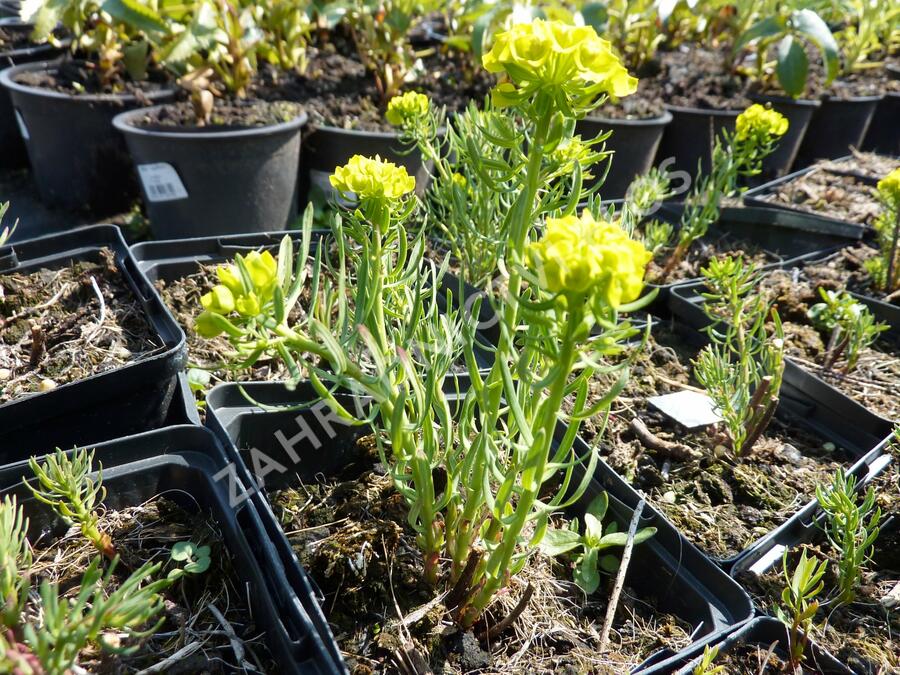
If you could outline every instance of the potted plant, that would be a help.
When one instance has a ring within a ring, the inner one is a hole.
[[[88,210],[100,215],[123,211],[130,207],[137,193],[124,140],[111,130],[111,120],[119,111],[173,98],[174,92],[165,76],[148,58],[147,35],[160,28],[129,13],[126,20],[115,17],[104,9],[108,4],[86,0],[62,0],[58,2],[32,3],[25,8],[30,11],[25,20],[35,25],[33,36],[37,41],[50,39],[56,26],[60,23],[71,36],[70,57],[58,63],[23,64],[0,72],[0,83],[8,90],[22,123],[21,129],[41,199],[48,205],[75,211]]]
[[[62,52],[66,44],[55,45],[48,42],[32,42],[33,25],[23,22],[16,15],[0,19],[0,70],[19,64],[48,60]],[[4,89],[0,89],[0,147],[4,148],[0,163],[3,168],[17,168],[27,163],[27,155],[21,136],[18,122],[8,92]]]
[[[167,29],[156,38],[153,51],[161,63],[180,72],[180,84],[190,92],[189,100],[121,113],[112,123],[124,134],[140,180],[151,228],[156,237],[166,239],[207,235],[284,229],[294,221],[297,206],[297,167],[300,150],[300,130],[307,117],[296,104],[250,98],[250,88],[260,59],[269,57],[294,63],[303,56],[290,51],[302,48],[302,43],[286,43],[284,35],[265,28],[276,26],[273,5],[247,6],[217,0],[199,0],[177,17],[163,12],[152,17]]]

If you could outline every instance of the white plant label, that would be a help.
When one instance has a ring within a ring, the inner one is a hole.
[[[139,175],[143,185],[144,191],[149,201],[154,202],[165,202],[188,198],[188,194],[176,170],[169,163],[154,163],[152,164],[143,164],[138,166]]]
[[[722,420],[721,416],[715,411],[714,403],[707,394],[688,390],[683,390],[678,392],[649,398],[648,402],[662,412],[687,428],[694,428],[713,424]]]
[[[30,135],[28,131],[27,127],[22,116],[18,109],[14,110],[15,116],[22,138],[27,141],[30,139]]]

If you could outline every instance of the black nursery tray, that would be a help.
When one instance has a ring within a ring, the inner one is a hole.
[[[265,533],[272,526],[265,522],[266,514],[260,514],[249,501],[234,505],[233,495],[245,491],[232,480],[222,446],[208,429],[185,425],[153,431],[93,446],[95,467],[102,466],[103,484],[107,492],[103,505],[112,509],[140,505],[155,496],[163,494],[189,512],[201,512],[212,518],[220,529],[224,545],[232,557],[233,568],[245,592],[242,596],[249,601],[255,623],[265,634],[265,643],[281,672],[299,675],[328,675],[336,671],[310,616],[300,607],[292,606],[299,601],[294,592],[288,593],[284,566]],[[50,509],[35,499],[22,481],[33,476],[24,452],[16,456],[16,461],[0,468],[0,492],[17,496],[24,505],[33,532],[65,527]],[[305,607],[318,613],[318,606],[312,596],[305,599]]]
[[[227,444],[227,450],[242,482],[247,485],[257,485],[256,472],[262,479],[263,487],[251,497],[259,510],[268,514],[267,522],[275,522],[266,491],[332,474],[346,465],[348,453],[358,437],[367,433],[367,427],[352,427],[335,422],[326,409],[315,403],[316,397],[309,385],[300,385],[293,393],[277,383],[248,383],[243,385],[225,384],[215,387],[207,397],[209,412],[207,423]],[[688,542],[648,504],[640,526],[657,526],[657,534],[634,551],[628,579],[633,588],[658,596],[661,610],[675,615],[692,625],[694,640],[722,637],[734,626],[753,615],[749,597],[726,574]],[[609,492],[611,512],[620,526],[626,528],[640,497],[608,467],[600,461],[591,486],[578,507],[582,509],[594,495],[603,490]],[[277,527],[268,533],[297,580],[304,577],[302,569],[282,529]],[[635,671],[650,673],[665,672],[674,654],[669,650],[660,650],[645,660]],[[452,400],[467,386],[467,377],[449,378],[446,386]],[[291,410],[264,411],[247,398],[269,407],[295,406]],[[338,397],[347,405],[352,405],[349,395]],[[581,453],[588,449],[579,440],[575,440]],[[558,436],[566,430],[560,425]],[[284,470],[272,470],[279,464]]]
[[[875,187],[877,180],[863,173],[848,168],[844,170],[834,168],[831,164],[852,161],[852,155],[833,160],[822,160],[830,165],[826,170],[819,163],[809,166],[753,188],[744,193],[743,201],[746,206],[787,212],[801,217],[810,222],[818,221],[820,227],[832,227],[859,228],[866,234],[871,228],[866,224],[844,220],[821,213],[814,213],[785,204],[779,201],[771,201],[766,198],[775,188],[805,176],[811,172],[821,170],[840,176],[852,178],[867,186]]]
[[[13,243],[0,248],[0,274],[32,271],[42,268],[59,268],[79,260],[98,260],[101,248],[110,249],[114,254],[119,272],[138,302],[155,334],[156,350],[142,359],[115,369],[62,385],[51,391],[24,396],[0,405],[0,464],[8,460],[9,453],[15,450],[38,453],[63,445],[87,444],[137,433],[176,421],[183,421],[183,406],[179,406],[177,376],[185,361],[184,335],[135,263],[118,228],[110,225],[97,225]]]
[[[772,644],[777,642],[776,653],[782,656],[786,655],[784,648],[789,639],[787,627],[778,620],[768,617],[757,617],[741,626],[724,640],[706,642],[711,646],[719,646],[719,654],[725,654],[739,645],[759,646],[764,654]],[[807,664],[815,669],[819,675],[853,675],[851,671],[836,660],[833,656],[810,640],[807,649]],[[680,653],[676,666],[671,672],[675,675],[691,675],[696,667],[701,661],[705,645],[701,644],[690,647]]]

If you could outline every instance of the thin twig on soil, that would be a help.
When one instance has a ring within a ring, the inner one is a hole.
[[[655,435],[650,431],[639,417],[634,417],[629,423],[629,427],[637,437],[641,444],[647,448],[664,454],[667,456],[680,461],[686,461],[701,458],[701,453],[694,449],[684,444],[663,439]]]
[[[634,545],[634,540],[638,524],[646,502],[642,497],[634,511],[629,527],[628,535],[614,587],[609,600],[600,639],[598,651],[601,653],[605,652],[608,646],[610,632],[626,576]]]

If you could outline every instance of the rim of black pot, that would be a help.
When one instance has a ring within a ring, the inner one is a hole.
[[[317,124],[313,122],[309,122],[308,127],[310,132],[315,132],[320,131],[362,139],[367,138],[377,138],[387,140],[400,140],[401,133],[397,131],[371,131],[356,129],[347,129],[325,124]],[[446,127],[441,126],[436,131],[437,136],[443,136],[446,132]]]
[[[115,116],[112,121],[114,127],[122,133],[148,137],[188,140],[203,140],[222,137],[237,138],[252,136],[264,136],[275,135],[296,129],[307,123],[308,115],[305,110],[301,111],[292,119],[288,121],[266,126],[232,128],[224,127],[217,130],[215,126],[203,131],[196,127],[186,127],[184,131],[167,131],[137,127],[130,123],[135,118],[163,109],[171,104],[161,104],[153,106],[126,111]]]
[[[886,63],[885,66],[885,70],[887,74],[890,79],[900,79],[900,64],[894,63]]]
[[[845,97],[823,96],[822,101],[830,103],[849,103],[856,104],[878,102],[885,96],[882,94],[878,94],[876,95],[869,95]]]
[[[589,115],[584,118],[584,121],[595,122],[619,126],[631,126],[635,127],[646,126],[664,126],[670,123],[674,116],[667,105],[662,114],[651,118],[615,118],[599,115]]]
[[[822,103],[821,99],[795,98],[786,95],[778,94],[770,94],[758,92],[747,93],[747,98],[754,102],[761,102],[759,103],[769,102],[790,105],[796,105],[800,107],[820,108]]]
[[[110,94],[68,94],[55,91],[46,88],[27,85],[17,82],[14,78],[21,73],[42,70],[47,71],[58,70],[59,64],[53,61],[43,61],[18,65],[0,71],[0,85],[10,90],[35,96],[59,100],[76,100],[91,103],[118,102],[125,101],[129,102],[142,100],[133,94],[126,93]],[[167,87],[160,89],[143,92],[143,98],[152,100],[169,96],[174,92],[174,88]]]
[[[735,118],[741,114],[742,110],[721,110],[710,108],[699,108],[687,106],[680,106],[668,104],[664,104],[665,109],[672,113],[703,115],[709,115],[714,117],[731,118]]]

